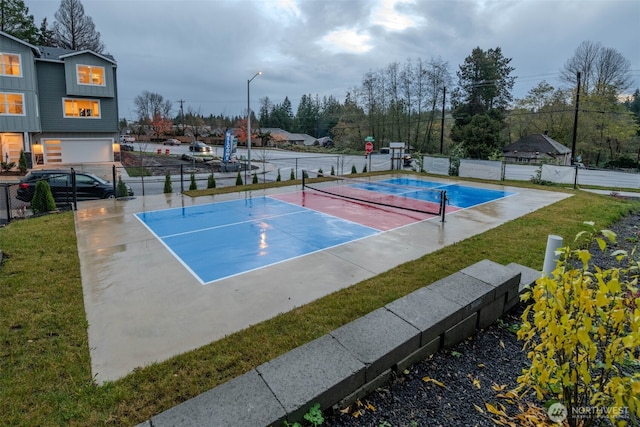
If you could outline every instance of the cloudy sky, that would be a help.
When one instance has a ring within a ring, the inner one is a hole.
[[[287,95],[296,109],[302,94],[333,95],[342,102],[347,91],[359,85],[366,71],[383,68],[393,62],[404,63],[408,60],[437,58],[447,61],[453,74],[476,46],[485,49],[500,47],[515,69],[512,75],[517,76],[514,97],[522,97],[542,80],[560,88],[559,71],[582,41],[588,40],[616,50],[630,60],[636,88],[640,88],[640,0],[631,0],[82,0],[86,14],[92,18],[107,50],[117,60],[120,116],[135,120],[134,98],[145,90],[158,93],[173,103],[175,113],[179,108],[178,100],[184,100],[184,108],[205,114],[245,115],[247,102],[247,80],[261,70],[263,74],[251,82],[251,109],[258,111],[260,98],[269,97],[273,103],[281,103]],[[24,0],[39,27],[44,16],[52,24],[60,0]]]

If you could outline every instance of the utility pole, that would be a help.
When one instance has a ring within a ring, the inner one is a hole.
[[[577,135],[578,119],[579,105],[579,101],[581,82],[581,72],[577,72],[577,87],[576,96],[575,111],[573,129],[572,146],[571,161],[571,165],[575,165],[576,153],[576,145]]]
[[[180,104],[180,121],[183,134],[184,136],[184,118],[183,107],[183,103],[187,101],[181,100],[178,101]]]
[[[443,99],[442,104],[441,125],[440,146],[440,154],[443,154],[443,150],[444,130],[445,108],[446,92],[446,87],[443,87]]]

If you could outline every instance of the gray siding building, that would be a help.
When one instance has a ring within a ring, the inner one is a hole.
[[[112,57],[89,51],[74,51],[56,48],[33,46],[10,35],[0,31],[0,145],[2,161],[18,162],[21,150],[27,153],[33,164],[61,164],[114,161],[114,153],[119,150],[118,139],[118,123],[116,63]]]

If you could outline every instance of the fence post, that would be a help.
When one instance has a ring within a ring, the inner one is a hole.
[[[7,222],[11,222],[11,210],[9,194],[9,184],[2,184],[3,188],[4,188],[5,200],[5,204],[7,208]]]
[[[184,193],[184,189],[183,172],[183,166],[185,166],[181,164],[180,167],[180,179],[181,189],[181,193]]]
[[[116,164],[112,165],[112,177],[113,191],[114,197],[118,198],[117,197],[117,192],[116,173],[116,167],[115,165]]]

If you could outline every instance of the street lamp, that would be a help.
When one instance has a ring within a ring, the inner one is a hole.
[[[251,170],[251,127],[250,96],[250,84],[257,76],[263,74],[259,70],[252,78],[247,81],[247,141],[247,151],[249,176],[252,177]],[[246,175],[245,173],[245,184],[248,184]]]

